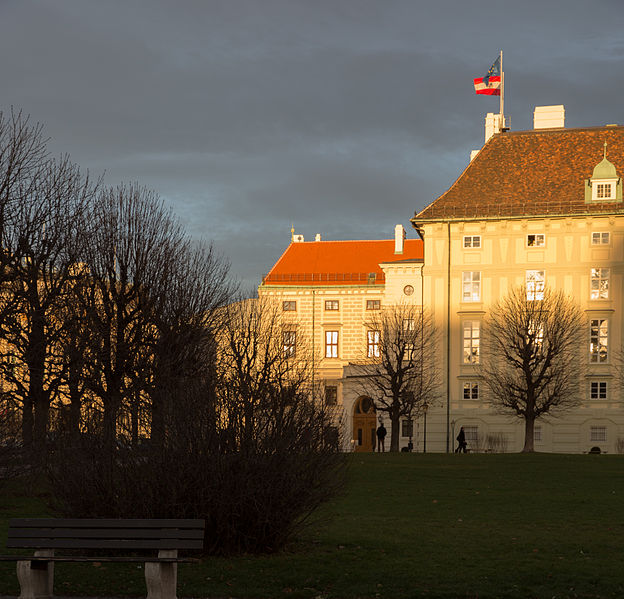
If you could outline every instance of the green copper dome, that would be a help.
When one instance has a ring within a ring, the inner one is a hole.
[[[594,168],[593,172],[592,179],[613,179],[618,178],[615,166],[606,158],[606,147],[607,145],[605,141],[604,148],[604,157],[602,161]]]

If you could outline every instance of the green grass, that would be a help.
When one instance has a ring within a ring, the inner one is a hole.
[[[441,598],[624,598],[624,456],[552,455],[471,455],[371,454],[350,456],[349,484],[344,495],[323,507],[316,522],[299,541],[280,554],[260,557],[207,558],[199,565],[183,565],[179,570],[178,595],[185,597],[290,598],[301,597],[348,598],[434,597]],[[135,566],[58,564],[56,572],[56,594],[144,595],[143,572]],[[0,502],[0,535],[6,533],[6,517],[44,513],[44,502],[10,495]],[[0,593],[18,593],[13,564],[0,564]]]

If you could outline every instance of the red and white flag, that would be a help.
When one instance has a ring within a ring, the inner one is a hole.
[[[475,94],[479,94],[501,96],[501,80],[500,57],[498,57],[485,76],[474,79]]]

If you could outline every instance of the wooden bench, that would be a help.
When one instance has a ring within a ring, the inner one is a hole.
[[[17,561],[17,574],[21,590],[20,599],[47,599],[53,596],[54,562],[141,562],[145,564],[145,575],[148,599],[176,599],[177,563],[182,562],[197,562],[197,559],[178,557],[178,549],[203,549],[205,521],[192,519],[54,519],[22,518],[9,520],[7,547],[35,549],[33,556],[0,556],[3,561]],[[138,550],[158,550],[157,556],[63,555],[54,554],[56,550],[68,549],[117,550],[132,552]]]

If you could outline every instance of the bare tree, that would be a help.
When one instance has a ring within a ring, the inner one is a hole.
[[[215,309],[205,322],[203,314],[197,314],[198,322],[189,321],[182,299],[203,307],[201,296],[192,301],[187,290],[171,305],[162,341],[176,343],[171,352],[183,351],[182,362],[158,346],[153,368],[182,366],[182,372],[155,379],[147,397],[158,397],[165,438],[136,447],[120,447],[108,464],[99,439],[81,438],[80,450],[66,451],[51,464],[50,473],[61,509],[75,517],[197,517],[206,518],[206,550],[219,553],[276,551],[286,543],[320,504],[333,496],[342,485],[345,460],[327,432],[332,423],[321,401],[315,401],[304,342],[294,348],[283,343],[281,316],[270,303],[252,299]],[[181,314],[180,324],[172,327],[175,314]],[[181,347],[185,342],[193,345],[193,351]],[[195,325],[207,325],[203,332]]]
[[[546,415],[555,415],[578,404],[580,379],[582,373],[581,358],[583,315],[577,304],[562,292],[550,289],[536,290],[522,286],[513,289],[491,309],[483,330],[483,351],[481,367],[484,382],[490,393],[492,405],[503,413],[515,415],[525,421],[525,439],[523,452],[534,452],[534,426],[536,419]]]
[[[165,284],[187,242],[186,237],[179,223],[163,205],[156,193],[136,185],[122,185],[102,191],[94,205],[91,215],[93,234],[84,256],[91,283],[82,287],[82,301],[90,343],[87,388],[102,402],[104,446],[112,448],[116,439],[118,419],[125,402],[144,391],[145,378],[138,364],[149,352],[157,335],[154,319],[154,308],[167,288]]]
[[[153,342],[137,365],[146,379],[145,396],[149,403],[151,440],[158,445],[162,445],[167,427],[178,420],[175,415],[179,405],[179,394],[187,393],[189,387],[199,383],[204,393],[213,393],[215,377],[215,338],[225,315],[223,307],[233,296],[233,288],[228,279],[228,264],[216,254],[210,245],[189,243],[180,248],[174,264],[158,295],[158,301],[153,304],[152,320],[155,334],[150,337]],[[133,440],[137,434],[133,429]]]
[[[435,357],[436,333],[431,315],[415,306],[400,304],[386,307],[365,323],[367,339],[364,357],[351,368],[359,391],[373,400],[377,410],[388,414],[391,425],[391,451],[399,451],[399,430],[401,417],[415,418],[435,402],[439,392],[439,373]]]
[[[24,444],[43,451],[49,424],[50,405],[58,391],[59,381],[55,350],[64,321],[61,316],[62,306],[71,292],[72,270],[80,255],[85,223],[85,210],[94,193],[94,186],[66,156],[58,160],[50,160],[40,165],[36,172],[32,172],[21,197],[19,205],[12,208],[10,221],[6,222],[3,233],[5,249],[11,259],[0,300],[0,334],[8,345],[9,355],[15,359],[2,367],[2,374],[11,387],[13,398],[22,408],[22,435]]]

